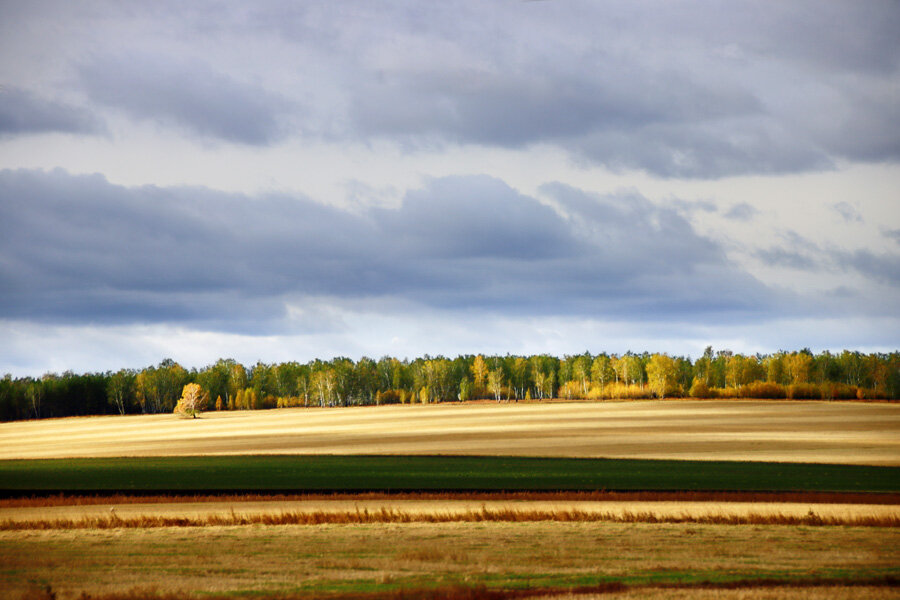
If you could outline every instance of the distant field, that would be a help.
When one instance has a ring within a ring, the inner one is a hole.
[[[321,491],[560,490],[709,490],[766,491],[900,492],[900,467],[787,463],[564,458],[441,456],[274,456],[227,456],[58,459],[0,461],[0,491],[7,493],[48,491],[81,492],[123,491],[146,492]]]
[[[201,420],[180,419],[174,415],[94,417],[0,423],[0,459],[33,458],[264,454],[365,454],[539,456],[808,462],[900,466],[900,404],[866,403],[763,401],[650,401],[642,402],[418,405],[319,409],[291,409],[205,413]]]

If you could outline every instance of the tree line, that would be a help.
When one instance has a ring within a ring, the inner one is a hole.
[[[102,373],[49,373],[39,378],[0,378],[0,420],[110,414],[171,413],[191,383],[192,410],[240,410],[303,406],[336,406],[442,402],[487,399],[498,401],[541,400],[553,398],[598,400],[685,397],[845,400],[850,399],[897,399],[900,394],[900,352],[866,354],[853,351],[812,353],[808,350],[749,356],[709,347],[699,359],[655,353],[602,354],[506,356],[465,355],[452,358],[426,356],[412,360],[362,358],[357,361],[342,357],[326,361],[262,363],[247,367],[232,359],[222,359],[201,369],[188,370],[170,359],[140,370],[124,369]]]

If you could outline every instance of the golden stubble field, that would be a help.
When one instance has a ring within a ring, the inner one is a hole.
[[[0,424],[0,459],[31,458],[256,454],[444,454],[783,461],[883,465],[900,465],[900,405],[883,403],[758,401],[650,401],[642,402],[492,404],[487,403],[293,409],[204,413],[201,419],[183,419],[173,415],[84,417]]]

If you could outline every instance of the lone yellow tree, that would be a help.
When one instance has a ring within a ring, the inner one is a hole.
[[[200,412],[207,407],[209,400],[208,394],[197,383],[189,383],[183,387],[182,395],[175,407],[174,412],[186,416],[190,416],[196,419]]]

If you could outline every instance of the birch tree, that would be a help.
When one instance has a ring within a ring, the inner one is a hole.
[[[184,384],[181,397],[178,401],[174,409],[175,413],[196,418],[202,410],[206,409],[209,402],[209,395],[203,390],[201,386],[195,383]]]

